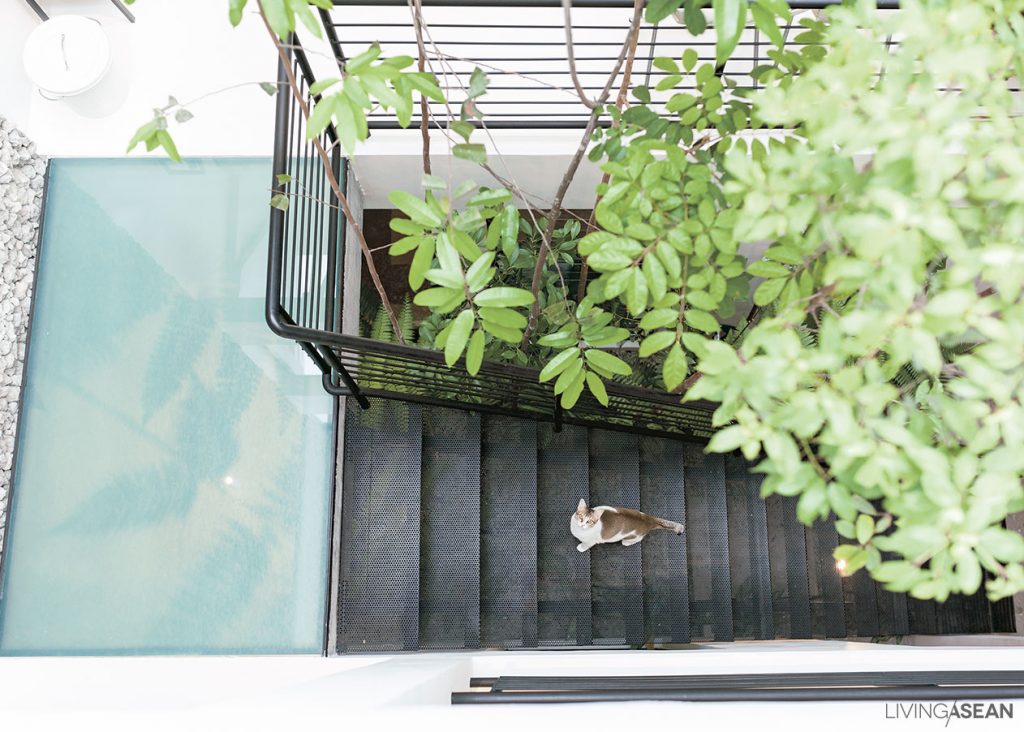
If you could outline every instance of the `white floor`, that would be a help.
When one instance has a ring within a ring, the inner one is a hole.
[[[465,690],[469,677],[508,674],[662,674],[806,671],[1024,669],[1024,651],[1020,648],[912,648],[839,642],[804,641],[719,644],[692,650],[656,652],[490,652],[332,658],[300,657],[94,658],[0,658],[0,728],[16,730],[99,723],[106,729],[213,729],[304,729],[324,722],[337,729],[351,729],[353,721],[371,719],[389,728],[443,724],[446,729],[531,729],[631,729],[635,723],[680,730],[789,729],[866,730],[877,724],[924,729],[942,727],[945,719],[893,720],[894,709],[883,702],[791,704],[738,703],[734,704],[649,703],[582,705],[449,706],[450,691]],[[952,720],[957,728],[1020,729],[1024,702],[1017,701],[1014,720]]]

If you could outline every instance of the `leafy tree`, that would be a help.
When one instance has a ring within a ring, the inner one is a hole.
[[[1024,249],[1024,152],[1017,80],[1024,77],[1024,0],[908,0],[899,12],[881,14],[864,0],[801,21],[790,39],[791,13],[784,0],[638,0],[618,60],[601,93],[588,98],[576,76],[570,3],[563,2],[569,75],[590,117],[583,137],[552,202],[546,206],[492,169],[482,137],[488,129],[477,103],[487,94],[488,76],[477,68],[443,122],[458,140],[451,154],[477,163],[495,185],[441,178],[429,171],[428,114],[422,114],[424,196],[395,191],[390,200],[404,215],[390,223],[403,237],[391,246],[392,254],[414,253],[408,276],[415,303],[432,311],[420,326],[421,342],[444,350],[446,363],[476,375],[485,357],[534,364],[568,409],[585,391],[607,404],[606,382],[656,372],[658,388],[718,403],[710,451],[740,451],[766,475],[762,492],[798,496],[798,516],[805,524],[836,515],[838,532],[851,541],[835,551],[841,572],[865,569],[891,589],[942,601],[951,593],[974,593],[984,582],[993,600],[1024,589],[1024,538],[1001,527],[1008,512],[1024,509],[1024,302]],[[409,1],[420,57],[384,58],[376,45],[347,61],[341,78],[319,81],[315,108],[306,109],[294,79],[289,80],[314,137],[332,123],[349,154],[367,136],[366,113],[376,105],[393,110],[402,127],[411,124],[414,100],[443,102],[418,0]],[[661,113],[646,86],[629,87],[641,15],[656,23],[676,12],[694,35],[707,29],[706,7],[716,27],[716,63],[699,64],[696,52],[653,60],[664,75],[654,91],[674,91]],[[281,55],[297,21],[320,33],[308,5],[325,6],[327,0],[252,0]],[[771,63],[754,69],[758,90],[741,89],[725,70],[749,18],[769,41]],[[604,170],[591,221],[567,220],[561,202],[584,153]],[[132,140],[176,154],[166,124],[185,108],[172,99]],[[283,208],[298,191],[284,178],[272,204]],[[750,262],[740,245],[764,242],[764,256]],[[382,303],[397,338],[404,332],[385,297]],[[629,360],[618,345],[639,339],[639,353]],[[246,0],[231,0],[231,21],[239,22]],[[335,184],[344,215],[358,227]],[[753,304],[738,328],[728,325]]]

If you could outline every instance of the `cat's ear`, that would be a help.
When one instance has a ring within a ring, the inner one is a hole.
[[[577,508],[577,512],[583,512],[587,510],[587,504],[585,499],[581,499],[578,504]]]

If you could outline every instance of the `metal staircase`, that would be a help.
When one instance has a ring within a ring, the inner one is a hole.
[[[404,651],[439,649],[560,647],[629,647],[749,639],[888,636],[912,633],[986,633],[1012,630],[1012,613],[1005,602],[990,604],[981,594],[937,605],[886,592],[864,573],[841,579],[831,555],[838,539],[830,523],[807,528],[796,522],[793,498],[759,496],[760,479],[739,456],[706,455],[699,444],[567,424],[559,434],[542,422],[388,401],[365,412],[351,405],[346,415],[337,652]],[[642,509],[687,524],[683,536],[657,531],[635,546],[606,545],[580,554],[567,526],[578,499]]]

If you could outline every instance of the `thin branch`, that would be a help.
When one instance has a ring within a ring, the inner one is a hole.
[[[346,220],[356,235],[365,259],[368,271],[398,339],[400,343],[405,344],[400,325],[373,262],[373,258],[361,227],[350,207],[349,203],[334,173],[332,162],[319,136],[311,139],[320,159],[333,194],[338,201]],[[266,17],[261,3],[258,3],[259,13],[266,29],[276,47],[279,57],[287,75],[290,89],[305,119],[309,118],[310,110],[296,80],[291,61],[280,39],[271,27]]]
[[[569,69],[572,81],[580,101],[583,105],[592,110],[598,106],[596,102],[588,98],[578,76],[576,66],[572,29],[572,20],[571,16],[572,6],[571,0],[563,0],[562,3],[563,8],[565,39]]]
[[[627,95],[632,73],[639,36],[639,31],[633,37],[627,56],[627,61],[615,104],[620,113],[627,102]],[[579,302],[585,297],[589,272],[588,262],[584,260],[581,269],[577,295]],[[589,230],[594,228],[595,217],[594,213],[599,202],[600,196],[595,201],[587,226]],[[607,184],[611,178],[607,172],[602,174],[601,185]],[[617,119],[613,121],[613,127],[618,127],[621,121]]]
[[[577,149],[565,173],[557,191],[547,221],[547,225],[536,260],[531,291],[535,297],[527,327],[523,336],[520,348],[525,349],[533,332],[536,328],[540,310],[539,290],[544,268],[551,246],[551,242],[563,199],[578,168],[600,114],[600,109],[593,111],[589,118],[588,123]]]
[[[430,150],[429,121],[430,115],[428,103],[425,94],[421,93],[420,104],[421,115],[420,126],[422,142],[422,161],[424,175],[431,175]],[[426,67],[426,50],[423,35],[422,0],[410,0],[418,49],[418,71],[422,73]]]
[[[536,261],[531,288],[534,300],[529,320],[521,342],[521,348],[525,349],[538,323],[540,310],[539,290],[544,269],[551,246],[551,242],[564,197],[576,173],[601,113],[601,109],[607,100],[613,85],[631,48],[635,50],[644,4],[644,0],[634,0],[634,11],[628,33],[613,70],[596,102],[579,145],[564,175],[554,198],[546,229]]]

